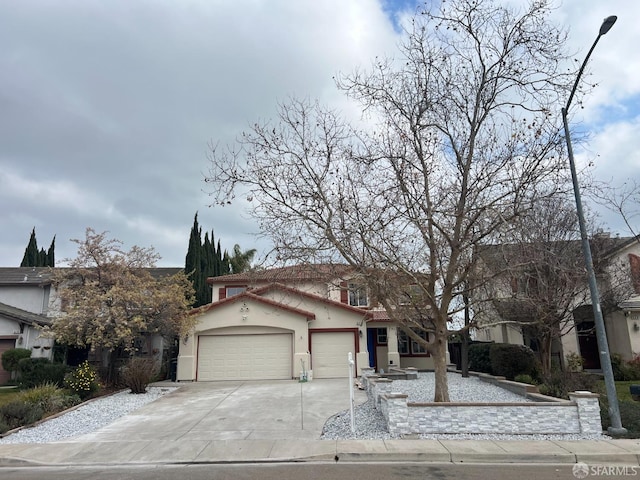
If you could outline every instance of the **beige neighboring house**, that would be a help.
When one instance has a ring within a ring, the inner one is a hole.
[[[604,256],[605,273],[598,276],[598,283],[602,298],[602,292],[614,291],[613,305],[603,305],[603,315],[610,353],[621,355],[623,359],[630,360],[640,353],[640,243],[638,238],[604,237],[604,244],[608,247]],[[553,340],[552,353],[555,362],[564,366],[567,355],[574,353],[580,355],[584,361],[584,368],[597,370],[601,368],[597,343],[594,318],[588,287],[586,275],[584,290],[578,294],[572,307],[572,316],[563,328],[563,335]],[[490,327],[479,328],[476,335],[476,340],[502,343],[525,344],[535,349],[522,326],[510,324],[502,324]],[[494,290],[500,292],[491,308],[486,309],[478,320],[480,324],[501,320],[499,302],[515,294],[517,279],[510,279],[515,291],[503,288]],[[579,255],[583,255],[578,243],[576,249]]]
[[[349,267],[341,265],[300,265],[208,278],[213,293],[212,303],[191,311],[199,320],[193,332],[180,341],[177,377],[178,381],[193,381],[283,379],[299,378],[304,371],[312,371],[312,378],[348,377],[348,353],[352,354],[358,376],[363,367],[374,367],[377,371],[396,366],[417,368],[423,370],[433,369],[433,362],[428,352],[407,337],[388,317],[385,311],[372,304],[366,290],[361,287]]]
[[[43,357],[51,359],[53,350],[53,340],[41,337],[39,327],[50,324],[50,320],[47,316],[52,306],[52,287],[48,268],[16,267],[18,268],[0,268],[0,357],[4,351],[15,348],[23,348],[31,350],[33,357]],[[10,380],[10,372],[4,371],[0,364],[0,386]]]

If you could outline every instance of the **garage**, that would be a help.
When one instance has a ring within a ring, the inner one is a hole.
[[[311,359],[313,374],[313,378],[339,378],[348,376],[348,353],[352,352],[355,361],[355,355],[357,351],[355,341],[355,335],[353,331],[343,332],[320,332],[316,331],[311,333]]]
[[[254,334],[232,335],[203,335],[199,337],[198,348],[197,381],[236,380],[292,379],[292,334],[286,334]]]

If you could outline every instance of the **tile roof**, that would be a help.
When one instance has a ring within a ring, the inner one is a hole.
[[[304,281],[327,280],[327,281],[337,279],[353,271],[352,267],[342,264],[303,264],[298,265],[260,270],[254,270],[246,272],[215,277],[209,277],[206,282],[210,284],[219,283],[231,284],[234,283],[240,284],[254,283],[272,283],[276,282],[285,283],[293,281],[304,282]]]
[[[312,301],[323,303],[346,310],[352,313],[359,314],[365,317],[370,317],[372,311],[352,306],[323,297],[306,292],[278,283],[272,283],[258,288],[249,290],[225,299],[195,308],[190,313],[194,315],[199,315],[219,306],[236,301],[249,298],[286,310],[292,311],[311,319],[315,319],[315,313],[306,311],[262,296],[267,292],[274,290],[279,290],[294,295],[307,298]]]

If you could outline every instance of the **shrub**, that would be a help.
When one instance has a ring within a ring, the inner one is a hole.
[[[611,363],[615,381],[627,381],[640,380],[640,362],[635,358],[629,362],[624,361],[621,355],[617,354],[611,354]]]
[[[24,389],[32,388],[43,383],[52,383],[62,387],[67,368],[64,364],[54,363],[45,358],[24,358],[19,361],[18,371],[20,372],[18,385]]]
[[[158,374],[158,370],[152,358],[136,357],[131,357],[121,371],[120,376],[120,380],[123,385],[130,388],[132,394],[144,394],[149,383],[155,380]]]
[[[29,349],[19,348],[15,348],[4,351],[1,358],[2,367],[6,372],[11,372],[13,379],[15,373],[19,368],[19,361],[22,359],[31,357],[31,352]]]
[[[11,429],[9,427],[8,425],[4,420],[4,419],[1,414],[0,417],[0,434],[3,434]]]
[[[477,343],[469,346],[469,366],[470,370],[485,373],[492,374],[490,355],[490,350],[494,343]]]
[[[523,345],[503,344],[493,344],[490,350],[490,354],[491,368],[494,375],[503,376],[511,380],[518,374],[534,375],[536,370],[536,364],[537,360],[534,352],[528,347]]]
[[[527,384],[536,385],[537,383],[531,375],[527,374],[519,374],[514,377],[514,381]]]
[[[619,409],[622,426],[627,429],[627,437],[632,438],[640,438],[640,402],[638,402],[627,400],[619,401]],[[600,402],[601,417],[603,428],[606,431],[611,425],[608,409],[608,403],[606,395],[601,395]]]
[[[576,391],[583,390],[594,392],[598,392],[598,377],[590,374],[579,372],[571,372],[555,371],[543,378],[542,384],[538,386],[540,393],[554,397],[568,399],[568,393]]]
[[[21,393],[20,398],[23,401],[41,407],[45,416],[62,411],[80,402],[79,398],[76,394],[71,395],[53,383],[45,383],[25,391]]]
[[[98,375],[94,368],[90,365],[88,361],[84,361],[75,369],[66,376],[64,380],[64,385],[78,395],[83,400],[99,390]]]
[[[13,401],[0,407],[0,415],[9,430],[22,426],[29,425],[41,419],[44,413],[41,407],[22,401]]]

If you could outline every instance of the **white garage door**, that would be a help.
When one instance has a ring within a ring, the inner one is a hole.
[[[199,336],[197,380],[201,381],[226,380],[292,379],[292,334],[262,334],[260,335],[223,335]]]
[[[312,332],[311,337],[311,349],[313,378],[339,378],[348,376],[348,353],[351,352],[355,361],[355,338],[353,332]]]

